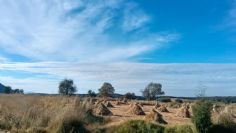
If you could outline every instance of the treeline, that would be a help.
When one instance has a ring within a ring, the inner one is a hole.
[[[12,89],[12,87],[10,86],[3,86],[2,89],[2,93],[9,94],[24,94],[24,90],[22,89]]]
[[[163,90],[162,92],[162,85],[159,83],[155,83],[151,82],[142,90],[141,91],[144,98],[148,100],[154,100],[158,98],[160,96],[165,94]],[[98,97],[96,96],[103,97],[114,97],[115,93],[115,88],[113,87],[111,83],[106,82],[105,81],[99,89],[98,88],[98,93],[93,92],[95,91],[89,90],[87,95],[91,97]],[[73,95],[77,92],[77,88],[75,85],[73,80],[69,79],[63,79],[59,84],[58,89],[59,87],[58,93],[62,95],[69,95],[69,96]],[[135,99],[138,97],[134,94],[136,93],[128,92],[122,96],[127,99]]]

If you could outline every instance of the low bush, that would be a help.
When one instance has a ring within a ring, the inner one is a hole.
[[[235,128],[231,127],[226,127],[222,125],[217,125],[219,124],[215,125],[212,125],[209,129],[207,133],[235,133],[236,132]]]
[[[173,108],[179,108],[183,105],[180,103],[174,102],[170,102],[169,104],[168,102],[168,107]]]
[[[194,124],[196,128],[199,133],[206,133],[212,124],[211,121],[211,111],[212,105],[209,101],[203,100],[196,102],[194,106],[192,106],[192,110],[193,114],[192,121]]]
[[[70,117],[72,118],[67,118],[63,120],[59,126],[58,131],[57,129],[57,133],[87,133],[87,131],[84,126],[83,123],[84,122],[82,122],[77,119]]]
[[[164,133],[194,133],[193,128],[191,126],[187,125],[183,125],[181,126],[169,127],[165,128],[165,129]]]
[[[171,98],[158,98],[157,101],[162,102],[171,102]]]
[[[174,102],[179,103],[183,103],[183,100],[178,98],[174,100]]]
[[[93,132],[95,133],[164,133],[164,127],[162,127],[162,126],[151,123],[146,122],[142,120],[131,120],[129,121],[117,126],[110,127],[106,129],[100,129]]]

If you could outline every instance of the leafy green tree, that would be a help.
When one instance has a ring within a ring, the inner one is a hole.
[[[75,85],[74,84],[73,80],[69,79],[65,79],[59,83],[59,94],[66,95],[70,95],[74,94],[77,90]]]
[[[7,86],[5,87],[3,92],[7,94],[11,94],[13,91],[11,87],[9,86]]]
[[[212,126],[211,118],[211,114],[212,104],[208,101],[205,100],[201,100],[197,102],[192,107],[193,114],[192,121],[194,124],[199,133],[207,133],[210,128],[211,124]]]
[[[106,97],[111,96],[114,94],[115,90],[113,86],[109,83],[105,82],[102,86],[98,91],[99,91],[99,95],[102,96]]]
[[[96,97],[96,93],[94,91],[90,90],[89,89],[88,94],[90,97]]]
[[[20,89],[19,92],[20,94],[24,94],[24,90],[22,89]]]
[[[145,86],[147,87],[142,91],[143,96],[148,100],[152,100],[157,98],[157,96],[166,94],[164,92],[163,90],[162,92],[162,85],[159,83],[152,83],[152,82],[147,85],[149,86]]]

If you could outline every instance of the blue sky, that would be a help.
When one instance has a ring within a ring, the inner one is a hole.
[[[207,88],[207,95],[232,95],[236,93],[236,63],[236,0],[230,0],[215,1],[207,0],[198,0],[194,1],[184,0],[180,1],[166,0],[111,0],[107,1],[103,0],[31,0],[27,1],[11,0],[6,1],[0,0],[0,82],[11,86],[15,88],[21,88],[28,92],[57,93],[58,82],[65,78],[70,78],[74,79],[78,88],[78,93],[85,93],[90,89],[97,90],[103,82],[111,82],[118,93],[124,93],[130,91],[140,95],[140,90],[144,88],[149,82],[159,82],[163,84],[163,88],[167,95],[184,96],[194,96],[199,84],[204,84]]]

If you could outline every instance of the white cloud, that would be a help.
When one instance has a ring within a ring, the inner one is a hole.
[[[133,31],[131,30],[146,28],[145,24],[150,21],[149,16],[136,4],[127,4],[127,2],[122,0],[113,0],[104,2],[103,0],[86,1],[80,0],[31,0],[27,1],[11,0],[0,0],[0,48],[10,53],[16,54],[27,57],[34,60],[53,61],[57,61],[61,60],[66,61],[95,61],[94,56],[95,57],[99,57],[96,61],[113,61],[126,60],[126,59],[140,54],[151,49],[156,49],[164,43],[162,42],[170,41],[164,36],[155,33],[144,32],[142,36],[136,34],[128,35],[119,32],[113,33],[109,30],[114,30]],[[125,49],[126,51],[132,53],[125,55],[120,49]],[[104,59],[104,56],[108,53],[110,54],[110,59]],[[149,39],[152,34],[160,39]],[[123,24],[122,28],[118,26]]]
[[[127,32],[135,30],[141,28],[150,21],[150,16],[149,16],[146,14],[141,10],[139,8],[136,3],[128,3],[128,9],[127,7],[124,11],[124,16],[123,21],[124,19],[122,26],[123,30]]]
[[[236,81],[236,75],[235,64],[163,64],[141,63],[133,63],[125,62],[105,64],[95,63],[84,63],[62,62],[38,62],[34,63],[10,63],[0,64],[0,71],[8,70],[9,71],[24,71],[32,73],[35,75],[40,74],[45,74],[45,77],[36,77],[16,78],[3,81],[9,82],[17,87],[18,85],[27,90],[40,90],[36,92],[51,92],[56,93],[57,91],[58,81],[66,77],[74,79],[77,84],[80,93],[86,93],[88,89],[92,89],[97,90],[103,82],[111,82],[115,86],[117,93],[123,93],[130,91],[140,94],[140,90],[144,88],[149,82],[159,82],[163,84],[163,89],[166,91],[167,95],[186,96],[194,96],[196,87],[197,88],[200,81],[207,86],[207,95],[232,95],[233,92],[236,86],[235,79]],[[57,77],[54,79],[49,79],[50,75],[52,77]],[[38,86],[32,86],[31,82],[36,84]],[[4,79],[3,75],[0,80]],[[30,79],[30,83],[26,81]],[[45,83],[45,86],[42,84]]]

